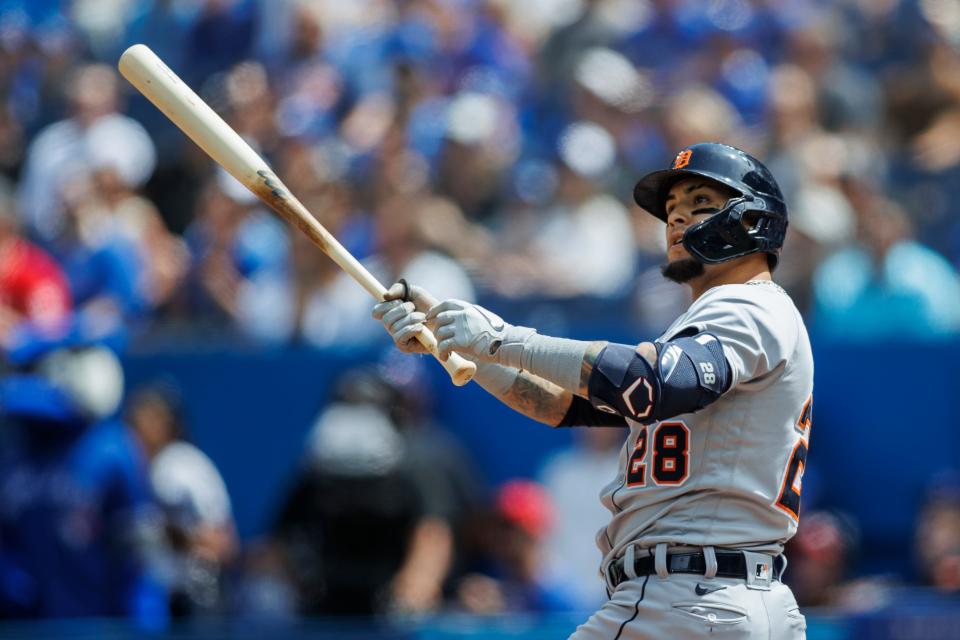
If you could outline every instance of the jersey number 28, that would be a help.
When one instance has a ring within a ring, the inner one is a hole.
[[[653,430],[652,478],[655,485],[680,485],[687,479],[689,463],[689,430],[683,422],[679,421],[660,422]],[[649,428],[645,426],[639,434],[633,451],[628,462],[626,483],[627,487],[639,487],[646,485],[646,460],[648,448],[648,438]]]

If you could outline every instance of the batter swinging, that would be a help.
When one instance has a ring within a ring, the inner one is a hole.
[[[664,276],[690,286],[694,302],[657,340],[636,345],[578,341],[542,336],[533,329],[511,325],[483,307],[451,299],[427,309],[424,292],[399,282],[374,310],[402,351],[423,352],[415,338],[427,323],[434,327],[442,355],[454,350],[478,363],[477,383],[507,405],[550,426],[622,426],[630,429],[614,478],[600,496],[613,517],[596,538],[603,556],[601,572],[611,599],[570,636],[576,640],[678,638],[805,638],[805,621],[789,588],[779,580],[786,564],[783,545],[796,531],[811,422],[813,363],[806,328],[790,297],[771,279],[787,229],[787,209],[776,181],[764,165],[740,149],[708,142],[681,150],[671,168],[641,178],[633,194],[638,204],[665,222],[668,248]]]

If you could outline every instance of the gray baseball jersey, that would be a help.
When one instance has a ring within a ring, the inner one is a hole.
[[[633,541],[645,548],[663,542],[676,545],[728,547],[778,554],[797,528],[801,483],[808,445],[812,406],[813,364],[810,344],[802,318],[789,296],[772,282],[754,281],[746,284],[724,285],[708,290],[658,338],[662,343],[685,331],[705,332],[719,340],[732,371],[732,383],[724,395],[703,410],[647,425],[628,420],[632,431],[621,453],[618,477],[602,491],[601,500],[612,513],[611,523],[599,532],[596,540],[604,556],[604,566]],[[669,365],[669,353],[661,349],[661,366]]]

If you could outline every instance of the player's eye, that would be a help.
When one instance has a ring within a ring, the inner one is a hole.
[[[699,194],[694,197],[694,205],[701,204],[705,204],[710,203],[711,200],[710,197],[705,194]]]

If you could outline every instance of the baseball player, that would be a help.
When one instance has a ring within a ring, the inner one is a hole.
[[[452,299],[425,310],[419,289],[398,283],[374,310],[402,351],[422,351],[414,337],[427,325],[434,329],[443,355],[453,350],[479,363],[476,379],[484,389],[515,410],[552,426],[624,426],[630,429],[615,476],[600,496],[613,517],[597,537],[609,601],[571,636],[577,640],[722,637],[778,639],[805,638],[805,621],[789,588],[779,580],[787,563],[781,551],[796,530],[811,421],[813,362],[805,325],[790,298],[771,278],[787,228],[787,210],[777,182],[764,165],[741,149],[705,142],[680,151],[671,168],[646,175],[634,188],[636,203],[666,223],[667,255],[663,276],[691,287],[693,304],[657,340],[634,345],[570,340],[539,335],[534,329],[510,325],[486,308]]]

